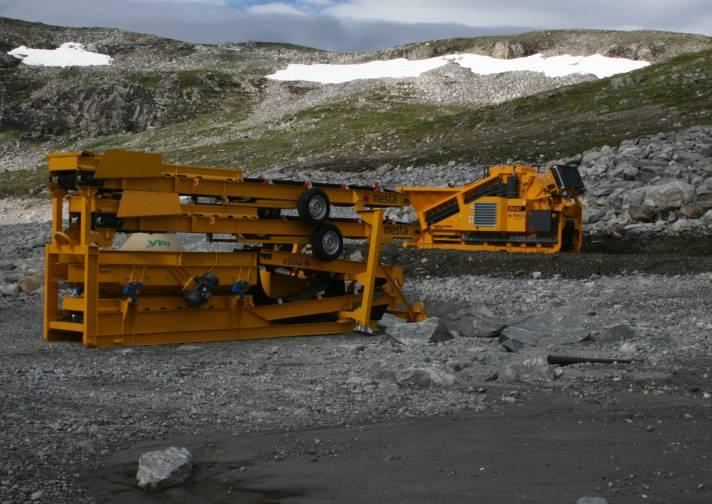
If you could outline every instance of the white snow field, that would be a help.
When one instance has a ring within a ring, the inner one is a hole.
[[[308,65],[302,64],[289,64],[287,68],[268,75],[270,79],[284,81],[308,81],[326,84],[336,84],[361,79],[416,77],[425,72],[450,63],[455,63],[470,69],[474,74],[485,75],[516,71],[530,71],[543,73],[548,77],[559,77],[575,74],[592,74],[599,78],[627,72],[649,66],[650,62],[619,58],[613,58],[600,55],[582,56],[565,55],[546,57],[540,54],[514,59],[502,59],[472,54],[457,54],[421,60],[408,60],[403,58],[355,64],[341,65],[319,64]]]
[[[68,42],[63,44],[58,48],[50,50],[44,49],[33,49],[25,46],[21,46],[10,51],[6,54],[22,59],[23,63],[33,66],[52,66],[57,67],[111,65],[112,59],[110,56],[85,50],[82,44],[74,42]]]

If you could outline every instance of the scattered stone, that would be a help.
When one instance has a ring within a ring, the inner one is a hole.
[[[710,210],[709,210],[703,215],[701,219],[704,223],[708,225],[712,225],[712,209]]]
[[[362,262],[364,259],[363,253],[359,250],[355,250],[354,252],[349,255],[349,260],[352,261],[358,262]]]
[[[399,343],[408,346],[442,342],[453,339],[453,336],[443,322],[437,317],[431,317],[419,322],[402,322],[386,328],[386,333],[393,338]]]
[[[707,210],[712,209],[712,190],[707,190],[707,191],[697,194],[695,201],[696,206],[701,208],[706,211]]]
[[[361,377],[350,377],[343,383],[349,388],[363,388],[376,385],[376,383],[373,379]]]
[[[624,342],[620,347],[619,349],[620,353],[627,357],[633,356],[633,355],[637,354],[638,350],[638,348],[636,344],[631,342]]]
[[[576,504],[608,504],[608,502],[606,498],[602,497],[591,497],[585,496],[577,499]]]
[[[34,491],[30,496],[30,500],[32,501],[36,501],[40,500],[43,495],[43,492],[41,491]]]
[[[695,206],[685,206],[680,209],[680,213],[689,219],[696,219],[700,217],[704,214],[704,210],[702,208]]]
[[[148,452],[143,454],[139,459],[139,465],[136,477],[137,481],[137,486],[147,491],[157,491],[182,484],[190,475],[192,471],[193,461],[193,457],[189,450],[185,448],[170,447],[164,450]]]
[[[17,294],[21,291],[20,286],[16,283],[7,283],[0,286],[0,295],[5,296],[12,296]]]
[[[656,210],[652,207],[645,205],[630,205],[628,212],[630,217],[633,221],[640,222],[650,222],[654,220],[657,214]]]
[[[503,378],[513,381],[518,381],[526,383],[533,381],[545,381],[549,382],[554,380],[556,376],[553,365],[549,365],[545,357],[537,356],[523,359],[519,362],[505,365],[502,374]]]
[[[534,271],[531,275],[533,279],[538,279],[542,277],[542,273],[539,271]]]
[[[505,334],[500,334],[498,341],[507,352],[517,353],[524,348],[524,344],[516,339],[512,338]]]
[[[497,372],[493,372],[484,378],[484,381],[487,382],[493,382],[498,380],[499,378],[499,373]]]
[[[432,367],[410,367],[396,372],[396,381],[399,385],[418,388],[425,388],[433,386],[438,387],[449,387],[453,385],[457,379],[455,375],[446,371]]]
[[[185,344],[181,344],[183,345],[179,345],[176,349],[177,351],[186,352],[196,351],[201,349],[201,346],[197,345]]]
[[[636,330],[627,324],[617,324],[612,326],[607,327],[603,330],[602,334],[595,338],[602,343],[618,342],[626,341],[636,336]]]
[[[463,370],[466,366],[466,364],[455,359],[451,359],[446,362],[446,363],[448,367],[449,368],[453,371],[458,372]]]
[[[25,293],[30,293],[36,291],[41,287],[43,282],[43,278],[41,274],[37,273],[26,277],[21,280],[18,284],[21,290]]]

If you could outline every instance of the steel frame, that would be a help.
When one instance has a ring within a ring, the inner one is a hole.
[[[345,237],[367,240],[370,249],[365,263],[342,260],[324,261],[300,251],[314,228],[290,218],[261,219],[257,208],[293,208],[306,185],[289,183],[273,184],[246,181],[238,171],[163,165],[155,155],[119,152],[102,155],[75,153],[50,154],[52,237],[45,251],[44,338],[49,341],[79,339],[86,346],[140,345],[332,334],[372,330],[374,306],[415,322],[425,316],[420,303],[409,304],[402,293],[403,269],[379,263],[381,243],[417,234],[417,228],[384,225],[382,207],[405,204],[403,195],[372,189],[324,186],[332,204],[354,207],[359,219],[331,221]],[[251,249],[228,252],[158,252],[117,250],[111,247],[115,234],[134,231],[227,234],[235,243],[262,244]],[[342,295],[295,300],[285,296],[282,302],[262,299],[256,287],[265,274],[285,290],[307,286],[312,279],[324,276],[349,283],[353,290]],[[199,276],[208,271],[220,281],[211,296],[198,308],[188,308],[183,293],[196,287]],[[219,204],[181,203],[180,196],[216,198]],[[289,244],[291,251],[282,250],[271,244]],[[110,225],[98,225],[97,216],[101,216]]]

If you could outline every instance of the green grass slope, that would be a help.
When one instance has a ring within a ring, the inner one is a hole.
[[[369,169],[385,162],[400,164],[438,163],[453,160],[494,163],[516,158],[532,162],[572,155],[602,144],[615,144],[624,139],[699,124],[712,124],[712,50],[675,58],[632,73],[573,86],[484,108],[442,107],[391,102],[385,97],[374,96],[364,104],[354,100],[305,110],[284,118],[274,127],[257,126],[239,131],[229,129],[245,117],[233,113],[200,118],[146,133],[108,137],[81,145],[87,149],[125,148],[159,150],[178,162],[198,162],[215,166],[240,164],[256,170],[275,164],[289,166],[315,166],[336,169]]]

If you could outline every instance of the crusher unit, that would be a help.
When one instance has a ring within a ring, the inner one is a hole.
[[[416,211],[420,234],[403,244],[408,247],[487,251],[554,253],[561,251],[580,251],[582,247],[582,203],[578,200],[585,188],[577,166],[554,166],[545,171],[526,165],[491,166],[486,177],[459,187],[404,187],[399,189]]]

